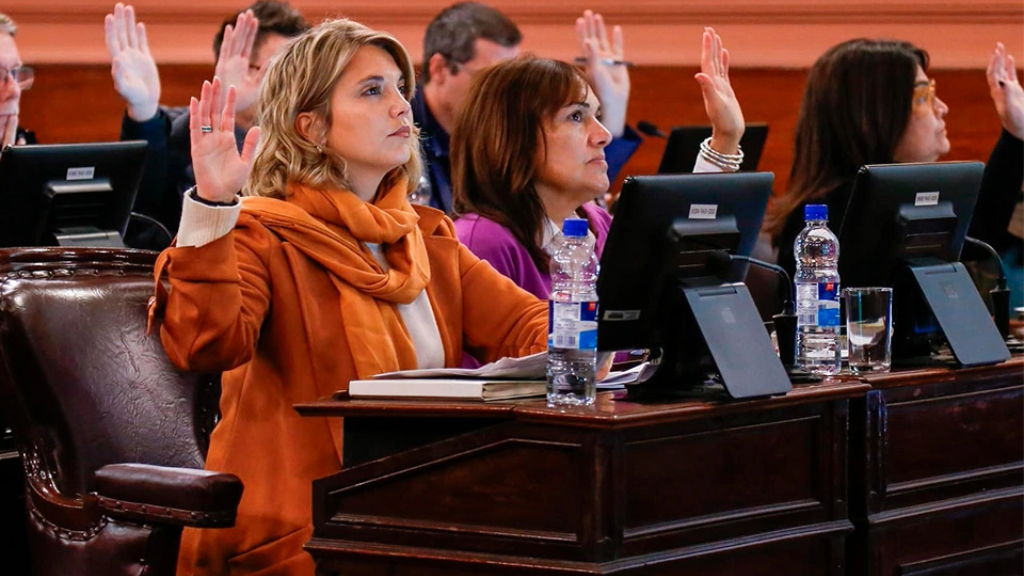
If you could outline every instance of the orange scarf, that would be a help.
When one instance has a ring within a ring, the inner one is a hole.
[[[251,215],[304,255],[326,269],[339,293],[345,332],[359,378],[366,378],[384,372],[417,367],[414,348],[394,304],[410,304],[427,285],[430,279],[428,255],[422,234],[417,224],[419,217],[407,201],[406,184],[403,180],[380,196],[374,204],[364,202],[353,193],[343,190],[318,190],[300,185],[289,185],[288,201],[259,197],[245,197],[242,202],[242,212]],[[381,244],[389,269],[385,271],[363,243]]]

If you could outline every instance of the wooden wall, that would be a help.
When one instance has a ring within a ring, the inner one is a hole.
[[[513,18],[524,34],[523,48],[546,56],[567,59],[579,53],[572,22],[587,8],[604,14],[608,23],[623,25],[628,58],[640,64],[685,66],[699,64],[701,28],[712,25],[720,32],[737,66],[768,68],[806,68],[830,45],[858,36],[901,38],[928,48],[937,65],[948,68],[982,68],[996,40],[1003,40],[1013,54],[1024,54],[1024,4],[1016,0],[778,0],[484,0]],[[23,56],[28,63],[102,63],[109,59],[103,40],[103,16],[111,10],[115,0],[5,0],[0,10],[15,18],[21,26],[18,41]],[[161,64],[212,62],[211,40],[220,22],[250,0],[132,0],[142,21],[147,23],[152,50]],[[313,22],[342,15],[394,34],[418,60],[425,25],[452,0],[289,0]]]
[[[36,131],[41,142],[48,143],[117,140],[124,105],[113,88],[108,65],[38,65],[35,86],[23,95],[21,124]],[[792,138],[806,74],[802,69],[734,69],[731,77],[748,122],[768,122],[769,135],[760,169],[776,172],[776,191],[783,191],[792,158]],[[953,149],[945,159],[986,159],[999,134],[999,125],[982,70],[933,70],[939,96],[951,107],[946,121]],[[639,66],[632,71],[633,88],[628,121],[649,120],[667,132],[672,125],[707,124],[699,89],[693,78],[697,68],[669,66]],[[183,106],[191,94],[196,93],[203,80],[212,74],[212,65],[166,65],[161,67],[164,103]],[[656,171],[664,146],[664,141],[649,137],[624,170],[625,174],[648,174]]]

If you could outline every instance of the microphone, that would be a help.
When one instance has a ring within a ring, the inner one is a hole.
[[[655,137],[666,138],[669,136],[661,131],[657,126],[650,122],[642,120],[637,123],[637,129],[645,135]]]
[[[983,249],[997,265],[999,273],[997,287],[989,291],[992,305],[992,311],[994,322],[1002,338],[1006,340],[1009,335],[1009,300],[1010,292],[1007,286],[1004,267],[1000,256],[990,244],[967,235],[965,241]]]

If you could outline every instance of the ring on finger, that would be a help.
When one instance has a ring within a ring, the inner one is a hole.
[[[201,126],[200,129],[202,133],[212,133],[213,129],[212,126]]]

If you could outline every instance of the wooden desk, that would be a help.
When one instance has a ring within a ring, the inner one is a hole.
[[[873,389],[851,404],[851,517],[858,528],[848,543],[849,574],[879,576],[1021,575],[1024,570],[1024,366],[1024,359],[1017,357],[1002,365],[973,369],[903,372],[867,378]]]
[[[869,387],[857,381],[798,387],[784,398],[733,403],[681,401],[645,405],[602,398],[595,409],[554,410],[538,400],[502,404],[344,400],[298,406],[304,416],[345,416],[345,470],[314,483],[314,536],[307,546],[321,574],[370,575],[475,575],[662,574],[843,575],[846,536],[854,530],[847,510],[847,423],[850,398],[863,398]]]

